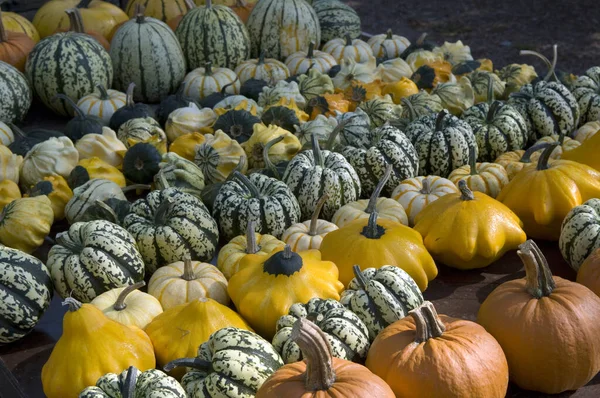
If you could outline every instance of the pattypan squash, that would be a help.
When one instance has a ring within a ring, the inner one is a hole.
[[[282,98],[294,99],[300,108],[304,109],[306,105],[306,99],[300,92],[298,83],[294,82],[288,82],[281,80],[274,87],[265,86],[262,92],[259,96],[258,105],[264,108],[264,107],[275,104]]]
[[[171,142],[181,135],[197,132],[204,133],[211,133],[212,131],[211,127],[217,119],[216,113],[211,108],[205,108],[199,109],[195,103],[190,103],[188,107],[178,108],[169,115],[165,128],[168,140]]]
[[[83,159],[78,162],[78,166],[85,168],[90,179],[105,179],[114,182],[122,188],[128,185],[123,174],[120,170],[97,157],[91,157],[89,158]]]
[[[247,156],[250,168],[265,168],[263,153],[263,149],[266,144],[275,138],[283,136],[283,140],[271,146],[268,155],[272,163],[276,164],[282,161],[290,161],[301,148],[301,144],[297,137],[290,132],[276,125],[272,124],[267,127],[262,124],[255,124],[253,127],[253,133],[249,140],[241,144]]]
[[[70,139],[66,137],[53,137],[36,145],[28,152],[23,161],[20,179],[21,185],[28,187],[37,183],[47,176],[56,174],[64,177],[68,177],[70,173],[77,164],[79,157],[78,152]]]
[[[440,54],[447,61],[454,65],[461,63],[466,61],[473,60],[471,53],[470,47],[461,43],[463,42],[459,40],[454,43],[446,42],[441,46],[436,47],[431,51],[435,54]]]
[[[8,179],[0,181],[0,213],[3,208],[14,200],[21,198],[21,194],[20,190],[18,186],[14,181]]]
[[[65,218],[65,208],[67,204],[72,197],[73,193],[66,180],[66,179],[59,175],[52,175],[45,178],[30,189],[28,195],[23,195],[33,197],[44,195],[50,199],[54,215],[54,221],[58,221]]]
[[[24,252],[30,254],[36,249],[41,246],[47,236],[54,221],[54,213],[50,199],[44,195],[26,198],[19,198],[4,206],[0,214],[0,244],[23,251]]]
[[[345,59],[341,63],[341,69],[332,80],[335,88],[344,90],[352,86],[354,82],[370,83],[374,81],[376,76],[374,64],[369,63],[365,64],[356,62],[352,60]]]
[[[320,96],[324,94],[332,94],[334,91],[334,86],[331,78],[328,74],[320,72],[316,69],[312,69],[306,74],[300,75],[298,78],[298,84],[300,93],[308,100],[317,96]]]
[[[103,127],[102,134],[87,134],[77,141],[75,146],[79,154],[79,160],[93,157],[97,157],[101,159],[105,162],[115,167],[120,168],[122,164],[124,154],[128,148],[118,138],[115,131],[107,127]]]

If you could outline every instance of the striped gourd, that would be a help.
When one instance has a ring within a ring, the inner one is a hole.
[[[307,51],[299,51],[289,55],[286,59],[285,63],[289,70],[291,75],[298,75],[306,73],[311,68],[322,73],[328,73],[331,68],[337,64],[336,60],[329,54],[325,52],[315,50],[315,44],[311,42]]]
[[[156,103],[176,91],[186,75],[186,64],[180,44],[171,29],[162,21],[139,14],[134,18],[124,24],[117,30],[112,39],[110,51],[114,72],[114,78],[113,85],[115,89],[125,91],[131,82],[135,82],[135,87],[133,97],[135,101],[149,103]]]
[[[210,62],[216,67],[233,69],[241,62],[249,58],[250,54],[250,39],[247,28],[236,14],[228,7],[220,5],[212,5],[212,0],[207,0],[205,6],[191,8],[178,25],[175,33],[180,43],[187,62],[188,71],[201,67]]]
[[[212,68],[211,63],[207,63],[202,67],[196,68],[186,75],[182,84],[183,88],[183,94],[188,97],[200,102],[204,98],[214,93],[222,93],[235,94],[239,93],[241,85],[237,76],[234,71],[228,68]]]
[[[6,31],[26,34],[28,36],[36,43],[40,41],[40,36],[37,30],[33,24],[26,18],[16,13],[12,12],[2,12],[2,22]]]
[[[128,148],[129,148],[137,143],[149,143],[156,147],[161,153],[165,153],[167,148],[167,137],[165,132],[161,128],[159,123],[154,119],[150,117],[143,118],[137,118],[131,119],[121,125],[117,135],[120,141]]]
[[[235,69],[235,72],[238,76],[241,84],[244,84],[247,80],[252,79],[264,80],[271,85],[275,85],[278,81],[286,79],[290,76],[290,72],[287,66],[282,62],[276,59],[264,57],[264,52],[262,52],[258,59],[252,59],[241,62]]]
[[[412,310],[420,306],[424,299],[418,286],[409,274],[399,267],[389,265],[378,268],[366,268],[361,272],[360,267],[355,265],[353,269],[355,276],[341,296],[340,302],[357,315],[368,328],[370,338],[374,339],[384,328],[398,320],[404,318]]]
[[[131,19],[136,16],[136,7],[142,6],[144,10],[143,13],[145,16],[154,18],[166,23],[171,20],[186,13],[187,11],[186,5],[184,0],[129,0],[129,1],[125,9],[125,11]]]
[[[159,165],[160,171],[155,175],[154,180],[155,189],[161,190],[170,187],[177,187],[180,191],[200,197],[201,192],[205,185],[204,175],[199,167],[192,162],[184,158],[173,152],[168,152],[162,156],[162,161]]]
[[[33,89],[34,94],[49,108],[59,115],[70,116],[74,112],[67,102],[61,99],[54,101],[55,94],[64,94],[76,102],[82,97],[93,92],[99,83],[110,88],[113,78],[113,72],[112,63],[109,55],[103,47],[93,38],[85,34],[66,32],[53,35],[41,41],[34,47],[27,60],[25,73]]]
[[[245,152],[241,145],[235,140],[231,138],[222,131],[218,130],[213,134],[206,134],[202,136],[204,141],[200,144],[195,146],[194,151],[194,158],[193,162],[200,168],[208,184],[212,184],[225,181],[226,179],[240,163],[241,159]]]
[[[358,147],[367,146],[369,142],[371,121],[367,113],[358,107],[355,112],[338,113],[336,117],[337,123],[336,130],[340,130],[337,136],[332,133],[329,137],[328,148],[334,148],[336,143],[343,146],[349,145]]]
[[[102,85],[98,85],[96,91],[79,99],[77,105],[85,114],[99,117],[104,125],[108,126],[111,118],[115,111],[126,105],[127,98],[125,93],[115,90],[107,89]]]
[[[593,198],[580,205],[573,208],[567,215],[562,223],[559,241],[559,247],[562,255],[566,262],[577,272],[585,259],[597,249],[600,248],[600,199]]]
[[[304,0],[260,0],[253,9],[248,19],[247,24],[252,46],[251,56],[257,58],[263,50],[266,57],[282,60],[295,52],[307,50],[311,42],[317,44],[321,42],[321,34],[318,17],[314,9]]]
[[[13,142],[14,142],[15,137],[13,132],[11,128],[7,125],[4,122],[0,121],[0,145],[7,146],[8,146]]]
[[[98,379],[95,386],[87,387],[79,394],[78,398],[98,398],[131,397],[131,390],[134,397],[154,397],[158,396],[162,398],[187,398],[186,392],[176,379],[157,369],[151,369],[141,372],[133,366],[131,366],[120,374],[108,373]]]
[[[581,126],[588,122],[600,120],[600,66],[594,66],[586,71],[584,75],[578,77],[573,86],[573,96],[577,99],[579,107],[581,111],[581,117],[578,125]]]
[[[447,178],[458,186],[459,181],[464,180],[469,190],[484,193],[492,198],[496,198],[504,186],[509,183],[509,178],[506,169],[501,164],[486,162],[480,163],[476,163],[476,158],[474,154],[474,149],[471,149],[469,160],[469,164],[460,167],[452,171]]]
[[[323,331],[331,348],[332,356],[346,360],[360,362],[365,360],[370,346],[369,332],[366,326],[356,314],[346,308],[338,300],[314,298],[305,304],[299,303],[294,304],[290,307],[288,315],[282,316],[277,322],[276,333],[272,341],[273,346],[280,354],[285,363],[298,362],[304,358],[303,353],[291,337],[293,326],[299,318],[309,318]]]
[[[372,36],[367,42],[373,51],[374,55],[378,58],[384,58],[387,60],[392,60],[400,57],[403,52],[409,47],[411,43],[407,38],[398,35],[394,35],[391,29],[387,29],[389,30],[384,34]]]
[[[86,222],[79,222],[72,224],[68,231],[58,234],[56,238],[57,244],[50,249],[47,264],[57,293],[62,297],[72,297],[79,301],[89,302],[99,295],[111,289],[131,285],[144,279],[144,262],[131,235],[123,228],[110,222],[101,220]]]
[[[401,101],[403,108],[402,117],[389,122],[407,134],[407,129],[408,125],[416,120],[420,117],[440,112],[443,108],[441,98],[435,94],[429,94],[426,90],[421,90],[420,92],[401,99]]]
[[[473,131],[467,123],[450,114],[446,110],[442,110],[438,115],[424,116],[411,123],[405,131],[419,155],[419,174],[424,175],[437,175],[445,178],[455,169],[468,163],[470,150],[473,147],[477,157],[477,147]]]
[[[23,337],[33,329],[48,307],[53,293],[52,281],[48,270],[42,262],[34,257],[16,249],[0,246],[0,290],[2,299],[0,301],[0,344],[10,343]]]
[[[32,93],[29,85],[24,75],[17,69],[7,63],[0,61],[0,99],[0,121],[7,123],[15,123],[24,119],[27,114],[32,102]]]
[[[330,232],[338,229],[337,225],[331,222],[319,218],[320,213],[323,205],[327,199],[327,195],[325,193],[319,200],[311,219],[303,222],[294,224],[285,231],[281,239],[285,244],[291,247],[292,251],[296,252],[314,249],[319,250],[323,238]]]
[[[367,43],[359,39],[352,39],[348,34],[343,38],[337,38],[330,40],[323,46],[322,51],[329,53],[339,64],[343,60],[347,59],[359,63],[369,63],[373,58],[373,51]]]
[[[159,267],[179,261],[186,256],[190,256],[191,260],[210,261],[215,253],[219,237],[217,225],[202,201],[194,196],[183,192],[175,188],[168,188],[158,191],[153,191],[148,194],[145,199],[140,199],[134,202],[131,207],[131,213],[124,218],[124,226],[136,240],[148,272],[152,273]]]
[[[362,102],[358,107],[368,115],[371,122],[372,127],[379,127],[390,121],[396,120],[402,116],[403,109],[401,105],[398,105],[393,102],[388,94],[386,97],[374,98],[370,100]]]
[[[114,182],[104,179],[93,179],[74,189],[73,190],[73,196],[69,201],[65,207],[65,214],[70,224],[81,221],[87,209],[98,201],[103,201],[110,198],[115,198],[121,200],[127,200],[120,186]]]
[[[392,172],[388,181],[383,188],[383,193],[387,195],[391,194],[394,188],[402,181],[416,176],[419,168],[419,157],[410,140],[398,129],[388,124],[373,130],[370,134],[369,144],[361,147],[347,146],[342,149],[341,153],[353,167],[360,178],[363,196],[369,196],[375,189],[379,181],[385,173],[387,165],[392,165]]]
[[[348,5],[338,0],[314,0],[312,4],[318,18],[321,30],[321,37],[322,43],[340,37],[344,37],[347,33],[352,38],[358,38],[361,34],[361,21],[356,11]]]

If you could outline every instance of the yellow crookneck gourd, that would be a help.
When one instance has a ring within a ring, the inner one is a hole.
[[[465,270],[484,267],[499,259],[508,251],[514,250],[521,244],[526,241],[526,235],[522,228],[522,223],[516,215],[506,206],[485,194],[471,191],[464,180],[459,180],[458,185],[460,193],[446,195],[427,206],[416,218],[414,229],[422,235],[425,246],[435,260],[452,267]]]
[[[134,366],[142,371],[154,368],[156,364],[153,347],[149,337],[140,329],[136,327],[126,326],[108,318],[97,308],[91,304],[83,304],[70,297],[64,300],[63,305],[68,305],[69,309],[63,319],[63,334],[55,345],[49,358],[43,367],[41,376],[44,394],[49,398],[77,398],[82,390],[89,386],[94,386],[99,378],[107,373],[120,373],[130,366]]]

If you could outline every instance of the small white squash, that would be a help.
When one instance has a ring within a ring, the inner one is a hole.
[[[8,125],[1,121],[0,122],[0,145],[8,146],[12,143],[14,142],[14,134],[12,130]]]
[[[14,154],[9,148],[3,145],[0,145],[0,181],[6,180],[10,180],[18,184],[19,182],[20,171],[22,166],[23,161],[23,157],[19,155]]]
[[[329,53],[339,64],[343,60],[348,59],[360,63],[366,63],[370,61],[370,58],[374,57],[373,51],[367,43],[359,39],[353,39],[348,35],[344,38],[338,38],[330,40],[323,46],[322,51]]]
[[[118,168],[120,168],[122,164],[124,155],[127,149],[124,143],[120,141],[116,134],[116,132],[107,127],[103,127],[102,134],[86,134],[79,140],[77,142],[75,146],[79,154],[79,159],[86,159],[94,157],[97,157],[106,163]]]
[[[23,164],[21,169],[20,182],[22,186],[27,187],[34,185],[45,177],[56,174],[66,178],[77,165],[79,158],[79,154],[72,141],[67,137],[54,137],[37,144],[29,151],[23,160]]]
[[[323,239],[328,233],[338,229],[338,226],[331,222],[324,220],[318,218],[322,208],[328,198],[328,194],[324,194],[317,203],[311,219],[304,222],[291,225],[284,233],[281,240],[291,247],[292,251],[296,252],[314,249],[319,250]]]
[[[279,81],[287,78],[290,76],[290,72],[288,68],[284,63],[273,58],[264,58],[264,52],[262,52],[258,59],[250,59],[242,62],[236,67],[235,72],[238,76],[241,84],[243,84],[250,79],[257,79],[266,81],[270,85],[274,85]]]
[[[119,109],[126,105],[126,93],[111,89],[107,90],[103,85],[99,84],[96,91],[83,97],[77,102],[77,106],[87,115],[91,115],[99,117],[104,125],[108,127],[112,115]]]
[[[241,87],[239,80],[236,74],[233,70],[226,68],[212,68],[210,62],[203,67],[197,68],[188,73],[182,82],[184,95],[198,101],[214,93],[219,93],[227,86],[224,93],[234,94],[238,94]]]
[[[367,43],[371,48],[374,55],[378,58],[384,57],[387,59],[391,59],[399,57],[411,44],[409,40],[405,37],[393,34],[392,30],[388,29],[387,33],[373,36],[369,39]]]
[[[197,105],[193,103],[189,103],[188,107],[185,107],[177,109],[170,114],[166,123],[166,132],[169,142],[172,142],[179,137],[185,134],[190,134],[196,132],[204,133],[206,128],[210,128],[208,132],[212,132],[211,126],[213,125],[217,118],[216,114],[212,109],[208,108],[199,109]]]
[[[315,44],[311,42],[307,51],[302,51],[296,52],[288,56],[285,63],[289,70],[291,75],[297,75],[304,74],[311,68],[323,73],[328,73],[331,68],[337,64],[337,62],[333,56],[326,52],[315,50]]]

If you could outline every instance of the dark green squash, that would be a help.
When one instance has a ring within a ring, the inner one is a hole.
[[[132,119],[149,117],[156,120],[155,111],[149,106],[142,103],[135,103],[133,99],[133,92],[135,87],[135,83],[131,83],[128,88],[126,93],[127,97],[127,101],[125,106],[115,111],[110,120],[109,127],[117,133],[122,124]]]
[[[87,183],[90,179],[89,173],[86,168],[78,164],[71,172],[67,179],[67,183],[72,190]]]
[[[123,172],[125,177],[132,182],[142,184],[150,184],[160,169],[159,165],[162,159],[162,157],[158,150],[152,145],[147,143],[138,143],[128,149],[123,160]]]
[[[213,131],[221,130],[236,141],[240,143],[246,142],[253,133],[253,129],[254,125],[261,122],[259,118],[253,115],[249,112],[245,110],[230,110],[219,117],[213,125]]]
[[[417,69],[409,79],[413,81],[417,84],[417,86],[420,90],[427,89],[433,89],[436,76],[434,69],[428,65],[423,65]]]
[[[262,93],[264,87],[268,87],[268,83],[264,80],[251,78],[242,84],[240,90],[240,94],[255,101],[258,101],[260,93]]]
[[[102,134],[102,130],[104,126],[102,121],[99,117],[92,115],[86,115],[71,98],[63,94],[57,94],[55,97],[55,101],[61,99],[74,109],[75,115],[65,126],[65,135],[73,141],[73,144],[86,134]]]
[[[159,122],[161,126],[165,126],[169,115],[175,110],[181,108],[189,107],[189,104],[192,103],[198,106],[198,109],[202,107],[192,98],[184,95],[183,84],[175,94],[171,95],[167,97],[161,101],[156,114]]]
[[[65,136],[62,132],[44,129],[33,129],[26,133],[13,124],[9,125],[14,134],[15,138],[14,142],[10,145],[8,147],[14,154],[24,156],[36,145],[49,139],[50,138],[56,138]]]
[[[334,78],[341,70],[341,65],[335,65],[329,70],[328,75],[332,78]]]
[[[299,121],[294,110],[283,106],[275,106],[270,108],[264,112],[261,119],[264,124],[268,126],[272,124],[276,125],[286,130],[291,132],[295,131],[295,125],[300,125]]]
[[[228,88],[236,83],[238,79],[234,80],[234,81],[222,87],[221,91],[213,93],[207,96],[200,100],[201,108],[209,108],[213,109],[216,105],[227,97],[233,95],[226,92]]]

